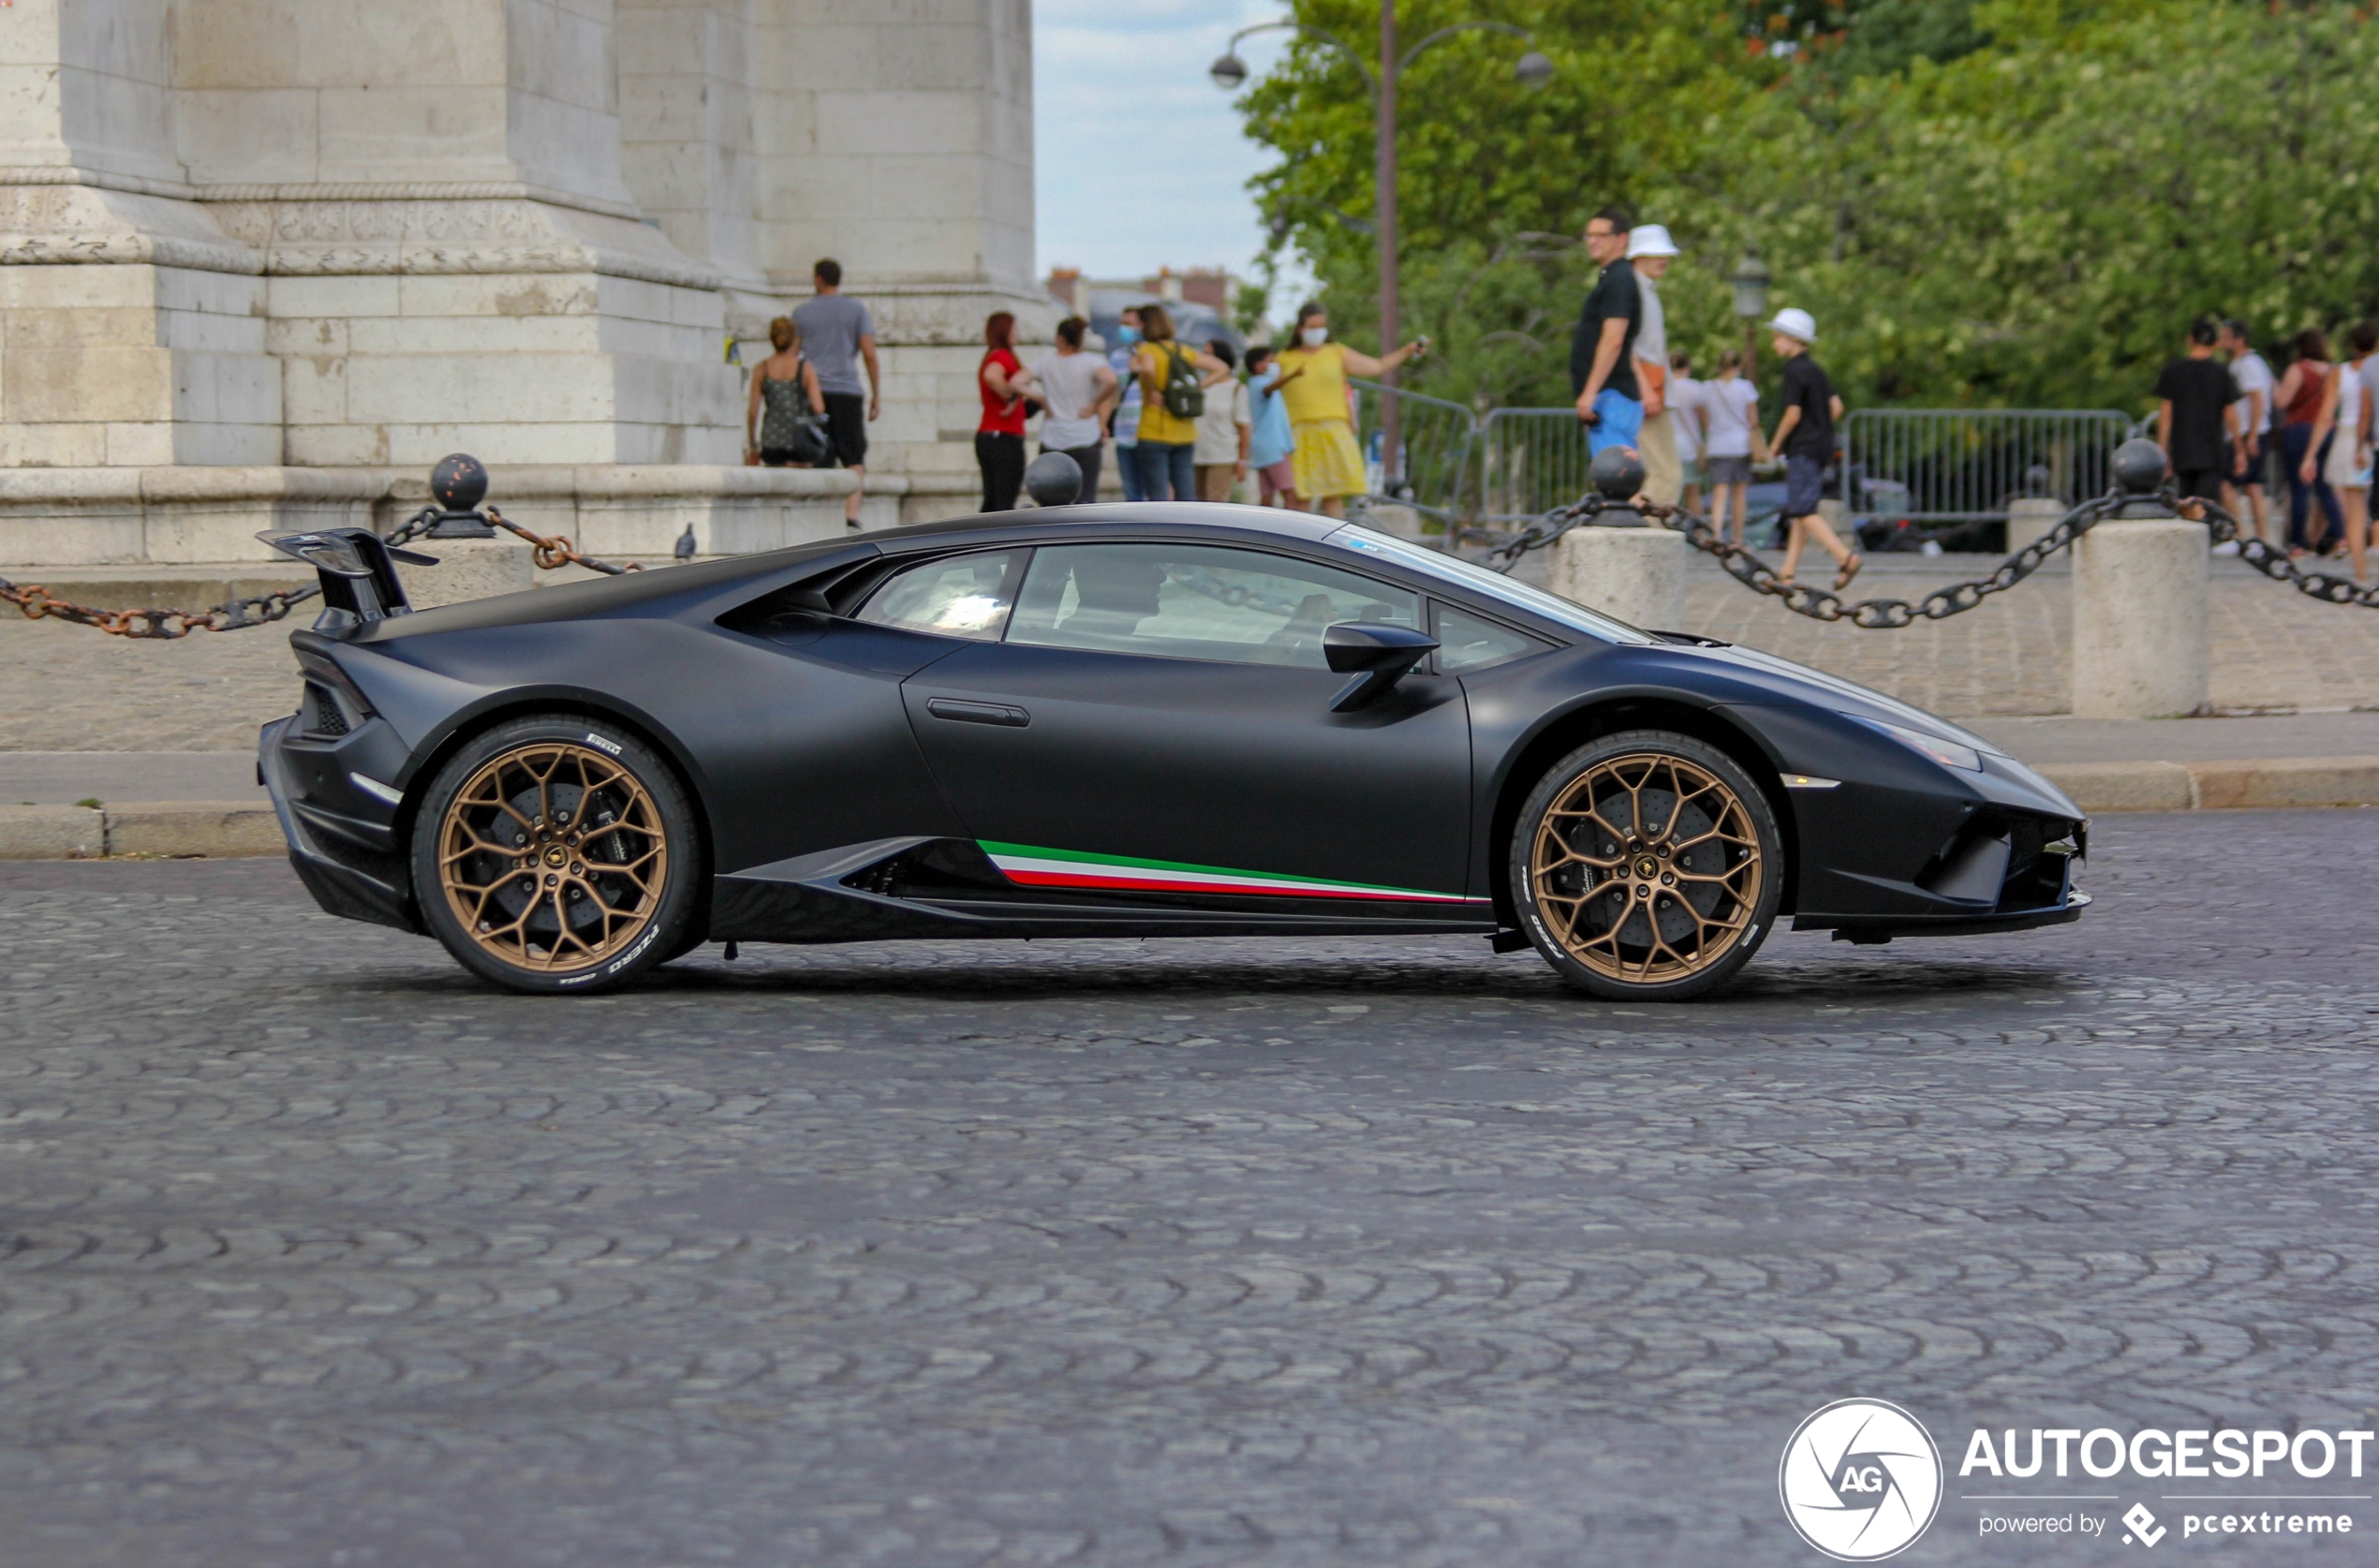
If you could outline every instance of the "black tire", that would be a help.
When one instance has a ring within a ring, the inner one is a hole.
[[[551,995],[610,990],[679,954],[695,922],[702,860],[695,813],[674,774],[651,748],[613,726],[569,714],[511,719],[472,738],[439,770],[421,800],[409,858],[416,901],[430,930],[463,967],[497,984],[523,993]]]
[[[1756,952],[1772,925],[1785,874],[1781,837],[1766,795],[1737,762],[1712,746],[1685,734],[1648,730],[1615,733],[1571,753],[1543,777],[1522,806],[1510,848],[1511,886],[1522,930],[1566,983],[1597,998],[1673,1002],[1707,994],[1726,983]]]

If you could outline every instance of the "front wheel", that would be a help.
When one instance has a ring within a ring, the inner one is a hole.
[[[1522,807],[1511,848],[1511,880],[1523,928],[1537,950],[1570,984],[1601,998],[1651,1001],[1681,1000],[1713,991],[1751,959],[1773,924],[1783,875],[1781,834],[1766,796],[1736,762],[1705,742],[1671,732],[1639,731],[1611,735],[1570,754],[1539,782]]]
[[[674,776],[649,747],[609,726],[563,714],[511,720],[472,739],[439,771],[422,798],[412,843],[414,894],[434,935],[464,967],[509,989],[544,995],[611,988],[674,956],[692,925],[700,864],[693,810]]]

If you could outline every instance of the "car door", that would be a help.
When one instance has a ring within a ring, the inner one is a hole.
[[[996,864],[1018,883],[1239,904],[1293,899],[1439,916],[1467,904],[1470,768],[1467,708],[1455,679],[1416,672],[1377,703],[1339,714],[1331,707],[1350,680],[1325,667],[1321,633],[1343,620],[1423,625],[1421,596],[1402,587],[1291,555],[1196,543],[1043,544],[1030,559],[1001,641],[968,644],[907,680],[903,699],[936,781]]]

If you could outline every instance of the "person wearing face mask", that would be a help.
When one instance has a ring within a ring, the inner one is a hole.
[[[1292,346],[1278,357],[1283,377],[1279,391],[1287,405],[1294,443],[1293,458],[1296,494],[1329,516],[1343,517],[1346,497],[1365,493],[1365,468],[1353,428],[1349,375],[1374,378],[1425,354],[1426,340],[1408,343],[1377,359],[1330,340],[1326,312],[1318,303],[1308,303],[1298,310]]]
[[[1134,454],[1143,403],[1141,386],[1130,367],[1142,341],[1142,318],[1139,307],[1127,307],[1119,312],[1116,343],[1108,349],[1107,362],[1123,390],[1121,400],[1113,409],[1111,426],[1116,449],[1116,470],[1126,501],[1137,502],[1144,498]]]

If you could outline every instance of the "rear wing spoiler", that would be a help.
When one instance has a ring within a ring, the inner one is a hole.
[[[315,566],[328,614],[343,613],[358,624],[406,614],[411,610],[393,563],[436,565],[436,557],[392,546],[366,527],[346,526],[288,534],[260,533],[256,537],[274,550]]]

